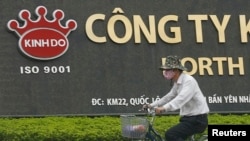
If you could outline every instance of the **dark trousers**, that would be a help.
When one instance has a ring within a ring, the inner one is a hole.
[[[203,115],[191,116],[185,116],[181,117],[178,124],[172,127],[165,133],[165,137],[167,141],[184,141],[190,136],[195,134],[204,132],[208,125],[208,119],[207,114],[201,114]]]

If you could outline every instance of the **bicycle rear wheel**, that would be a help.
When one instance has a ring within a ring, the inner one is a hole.
[[[198,141],[208,141],[208,136],[206,135],[204,135],[201,137],[200,138]]]

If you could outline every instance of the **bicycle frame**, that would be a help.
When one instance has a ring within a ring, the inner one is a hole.
[[[163,141],[163,140],[160,134],[156,132],[156,131],[150,123],[148,131],[146,134],[146,139],[148,139],[152,141]]]
[[[149,125],[148,130],[146,134],[145,138],[151,141],[164,141],[164,140],[158,132],[154,129],[153,125],[155,118],[155,111],[156,110],[147,108],[148,116],[152,117],[151,118],[151,119],[150,121],[148,117],[148,119]]]
[[[149,125],[148,130],[145,137],[147,139],[145,140],[156,141],[165,141],[159,133],[154,129],[153,125],[155,118],[156,115],[155,110],[154,108],[146,108],[148,109],[143,109],[143,111],[147,111],[148,116],[147,121],[148,119]],[[200,138],[196,140],[195,137],[195,135],[193,135],[187,140],[190,141],[208,141],[208,136],[206,135],[201,136]],[[151,117],[151,120],[148,118]]]

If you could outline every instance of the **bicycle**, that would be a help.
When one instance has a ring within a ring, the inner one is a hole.
[[[148,141],[165,141],[161,135],[157,132],[153,126],[156,114],[154,109],[147,108],[146,110],[144,108],[143,111],[146,111],[148,116],[144,117],[133,115],[122,115],[120,116],[121,120],[122,136],[129,139],[133,140]],[[196,134],[189,137],[187,141],[208,141],[208,136],[206,135],[201,136],[200,138],[196,140],[195,138]]]
[[[120,116],[121,120],[122,134],[122,136],[132,140],[149,141],[164,141],[164,140],[158,132],[154,129],[153,125],[155,118],[155,110],[153,109],[148,109],[150,108],[146,109],[148,116],[144,117],[133,115],[122,115]],[[144,108],[143,110],[145,111]]]

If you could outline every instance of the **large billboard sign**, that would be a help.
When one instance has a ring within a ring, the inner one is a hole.
[[[150,103],[164,96],[171,88],[169,81],[163,79],[162,72],[158,69],[168,55],[177,55],[183,58],[182,63],[189,69],[184,72],[193,75],[197,80],[208,102],[211,112],[216,113],[249,113],[250,103],[250,74],[249,40],[250,24],[250,3],[243,0],[237,1],[224,1],[220,0],[208,1],[187,1],[175,0],[169,1],[135,0],[131,1],[125,0],[114,1],[108,0],[101,1],[97,0],[74,1],[64,0],[44,0],[38,1],[28,0],[24,1],[2,0],[0,16],[0,35],[1,33],[0,52],[1,67],[0,72],[0,116],[27,116],[56,115],[118,115],[122,113],[138,113],[138,109],[144,104]]]

